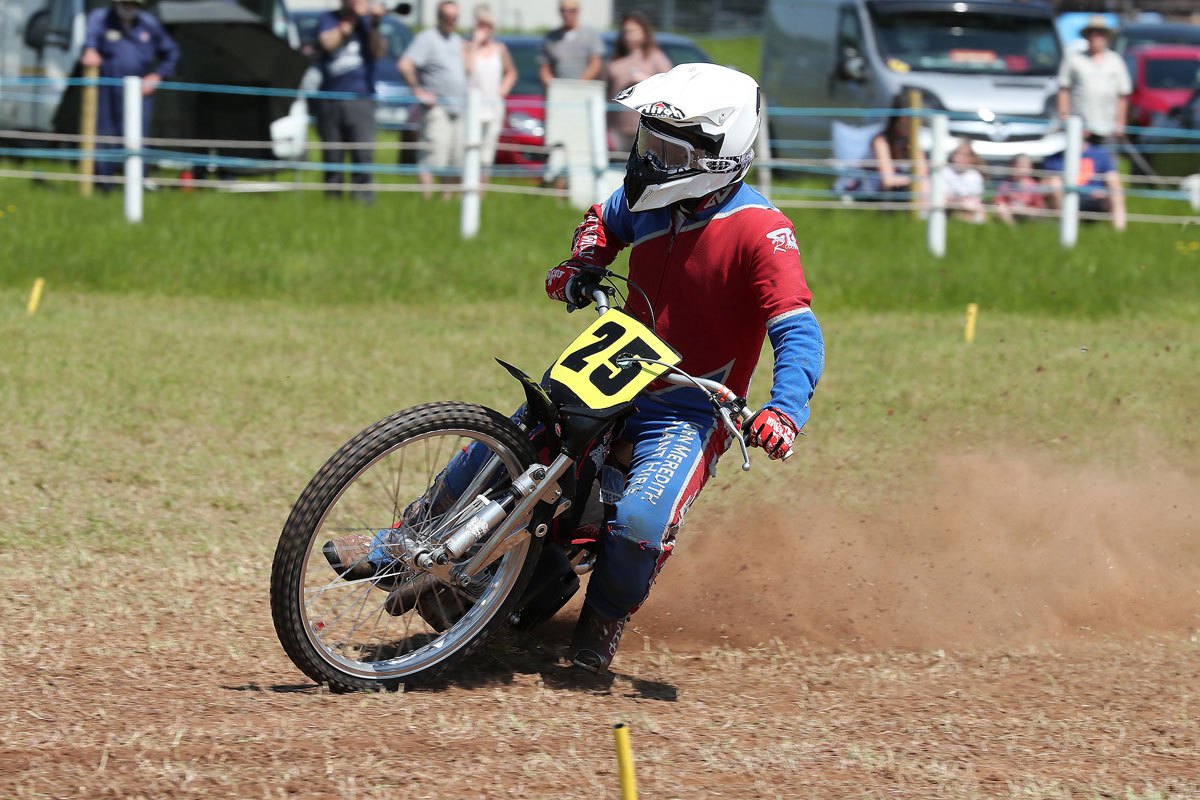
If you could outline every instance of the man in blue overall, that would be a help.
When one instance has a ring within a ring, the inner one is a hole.
[[[101,78],[118,79],[135,75],[143,78],[143,135],[149,129],[153,94],[160,81],[173,75],[179,56],[177,45],[157,19],[139,7],[144,6],[144,0],[122,0],[105,9],[97,9],[88,15],[84,50],[80,62],[85,67],[99,67]],[[123,85],[102,85],[98,92],[97,134],[103,136],[122,136],[124,132]],[[100,158],[96,168],[97,175],[108,176],[115,174],[117,161]],[[111,184],[106,179],[100,183],[102,189],[111,189]]]

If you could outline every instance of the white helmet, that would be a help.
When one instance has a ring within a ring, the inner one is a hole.
[[[753,147],[760,125],[761,96],[755,79],[730,68],[712,64],[688,63],[643,80],[618,94],[614,101],[638,112],[642,118],[629,159],[624,185],[628,207],[635,212],[666,207],[682,200],[701,197],[744,178],[754,157]]]

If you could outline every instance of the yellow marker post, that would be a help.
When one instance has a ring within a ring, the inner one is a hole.
[[[45,281],[40,277],[35,280],[27,306],[27,314],[32,315],[36,312],[44,289]]]
[[[84,84],[81,109],[80,131],[82,136],[79,167],[81,176],[80,191],[82,196],[91,196],[93,191],[93,177],[95,173],[94,157],[98,102],[98,87],[94,82],[99,76],[99,67],[85,67],[83,74],[88,83]]]
[[[637,791],[628,726],[622,722],[613,726],[613,734],[615,742],[620,782],[621,800],[637,800]]]
[[[973,341],[975,337],[977,316],[978,314],[978,305],[975,303],[970,303],[967,307],[964,337],[965,341],[969,343]]]
[[[909,157],[913,162],[910,172],[912,179],[910,191],[912,202],[919,203],[921,199],[919,175],[924,171],[918,167],[923,159],[923,152],[921,148],[919,139],[921,123],[921,119],[915,112],[919,111],[922,107],[921,95],[918,89],[909,89],[908,94],[908,103],[910,110],[914,112],[909,121]],[[912,212],[913,219],[919,219],[921,208],[913,207]]]

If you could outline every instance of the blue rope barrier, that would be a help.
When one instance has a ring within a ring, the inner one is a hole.
[[[788,108],[769,108],[770,115],[782,117],[790,116],[877,119],[896,117],[914,117],[927,118],[941,113],[952,120],[988,123],[1051,125],[1051,121],[1043,117],[1010,116],[996,115],[993,119],[983,120],[975,112],[954,112],[930,108],[908,109],[838,108],[834,107]],[[345,92],[304,91],[291,89],[169,81],[161,81],[159,89],[208,93],[314,99],[343,100],[360,99],[361,95]],[[76,86],[123,86],[123,80],[116,78],[71,78],[57,79],[38,77],[0,78],[0,90],[10,86],[49,86],[53,87]],[[1128,133],[1200,140],[1200,130],[1146,126],[1127,126]],[[374,95],[369,99],[392,106],[411,106],[418,102],[415,97],[402,97]],[[621,106],[609,103],[605,107],[610,110],[626,110]]]

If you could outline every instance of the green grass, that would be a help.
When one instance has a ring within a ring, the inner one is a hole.
[[[758,79],[761,66],[762,37],[737,37],[699,36],[694,38],[699,46],[706,51],[714,63],[733,67]]]
[[[317,194],[249,195],[163,192],[147,195],[145,223],[134,227],[123,222],[120,196],[81,199],[66,186],[48,190],[17,181],[0,182],[0,210],[12,207],[0,220],[0,287],[25,288],[42,275],[59,291],[93,291],[276,300],[316,304],[391,301],[431,307],[494,299],[535,301],[546,269],[566,256],[580,213],[549,198],[485,196],[481,234],[469,243],[458,238],[458,202],[425,202],[413,194],[381,195],[375,209],[328,200]],[[1102,225],[1084,225],[1077,249],[1062,251],[1053,224],[1029,224],[1012,230],[998,223],[979,226],[951,223],[947,258],[938,260],[926,252],[924,225],[903,214],[833,211],[793,211],[802,257],[818,310],[909,311],[958,311],[971,301],[988,310],[1107,318],[1114,314],[1168,313],[1194,318],[1200,293],[1200,251],[1187,248],[1200,237],[1194,229],[1135,224],[1123,236]]]
[[[534,373],[548,363],[591,317],[563,313],[562,307],[532,293],[520,301],[419,306],[388,302],[313,307],[282,302],[66,292],[51,285],[36,316],[24,315],[24,292],[0,290],[0,547],[59,541],[105,550],[248,548],[265,557],[292,501],[323,460],[356,431],[392,411],[432,399],[461,399],[512,410],[523,400],[517,384],[491,359],[498,355]],[[782,466],[755,454],[755,471],[742,476],[732,452],[723,463],[720,480],[697,508],[697,521],[715,512],[813,501],[857,504],[906,495],[909,477],[922,474],[939,454],[992,451],[1047,452],[1067,462],[1088,461],[1119,471],[1134,469],[1147,453],[1187,468],[1198,463],[1196,377],[1200,372],[1200,325],[1176,319],[1131,318],[1118,323],[983,312],[976,343],[963,344],[961,314],[872,313],[842,310],[821,314],[828,344],[828,366],[798,458]],[[760,403],[768,383],[761,375],[751,402]]]

